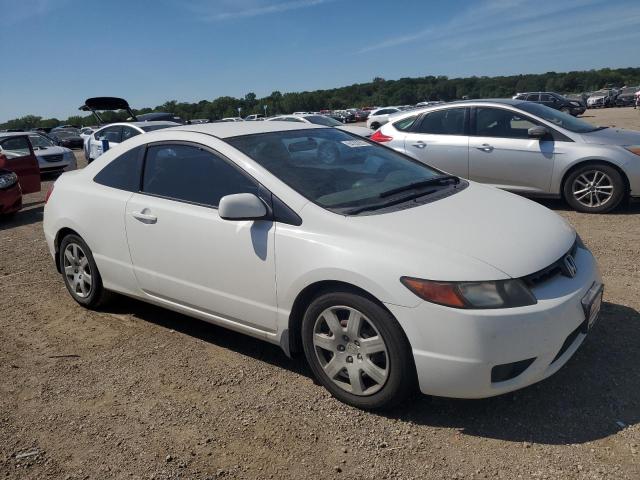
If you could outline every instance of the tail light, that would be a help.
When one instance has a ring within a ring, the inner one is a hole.
[[[370,138],[370,139],[377,142],[382,143],[388,142],[393,140],[393,137],[384,134],[379,130],[378,129]]]
[[[47,203],[50,197],[53,192],[54,188],[54,183],[52,183],[49,187],[45,197],[45,204]]]

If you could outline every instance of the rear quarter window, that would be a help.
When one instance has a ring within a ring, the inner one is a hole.
[[[143,147],[136,147],[124,153],[112,161],[107,165],[94,177],[94,181],[99,184],[109,187],[131,192],[135,192],[139,191],[142,168],[143,154],[142,156]]]

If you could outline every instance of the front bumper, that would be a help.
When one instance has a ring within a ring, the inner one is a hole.
[[[0,189],[0,214],[6,214],[13,213],[19,211],[22,207],[22,193],[19,184],[17,184],[5,189]]]
[[[575,258],[579,273],[573,278],[558,276],[532,289],[538,300],[537,305],[507,309],[481,310],[459,310],[424,302],[414,308],[387,305],[404,329],[411,344],[421,392],[431,395],[459,398],[484,398],[523,388],[550,376],[562,367],[580,346],[586,336],[579,327],[584,324],[585,316],[581,300],[594,283],[602,283],[595,260],[589,251],[578,248]],[[492,381],[492,368],[526,360],[534,359],[521,373],[505,381]]]

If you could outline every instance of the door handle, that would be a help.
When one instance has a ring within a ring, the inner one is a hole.
[[[142,210],[144,211],[138,212],[135,211],[130,214],[135,218],[143,223],[150,224],[155,224],[157,221],[157,217],[154,215],[148,213],[144,213],[148,210],[146,209]]]
[[[414,147],[419,148],[421,149],[426,147],[428,145],[425,142],[421,141],[417,141],[416,143],[412,144]]]
[[[486,152],[490,152],[494,150],[494,147],[490,145],[485,143],[486,144],[481,144],[483,145],[479,147],[475,147],[479,150]]]

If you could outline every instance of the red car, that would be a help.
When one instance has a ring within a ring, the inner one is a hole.
[[[38,162],[28,136],[22,132],[0,133],[0,214],[7,214],[17,212],[22,206],[22,194],[39,192],[41,188]]]

